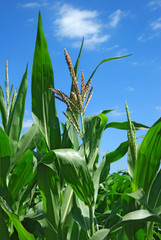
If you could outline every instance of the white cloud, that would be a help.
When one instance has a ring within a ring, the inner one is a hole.
[[[143,34],[138,37],[137,40],[141,42],[146,42],[153,39],[154,38],[156,37],[161,33],[158,31],[154,33],[149,34],[151,33],[145,34]]]
[[[114,12],[109,16],[109,20],[110,20],[108,24],[108,27],[115,28],[117,26],[121,19],[127,15],[126,13],[119,9]]]
[[[22,128],[27,128],[31,127],[34,122],[32,119],[27,119],[29,120],[25,120],[24,119]]]
[[[116,110],[113,111],[109,114],[114,117],[119,117],[126,116],[126,111],[123,112]]]
[[[161,6],[161,0],[153,0],[155,1],[150,1],[147,6],[151,8],[151,10],[157,10],[159,6],[160,8]]]
[[[103,48],[103,50],[110,51],[111,51],[119,47],[119,45],[115,45],[113,46],[112,46],[108,48]]]
[[[81,10],[77,8],[72,7],[71,5],[65,4],[59,8],[58,16],[54,23],[56,27],[56,35],[60,37],[63,37],[68,38],[74,40],[73,46],[77,47],[79,45],[80,41],[83,37],[84,35],[85,39],[85,46],[88,47],[93,47],[97,44],[99,44],[105,42],[109,39],[110,35],[104,35],[102,32],[103,27],[104,27],[102,23],[99,21],[98,16],[99,15],[97,11]]]
[[[128,50],[125,48],[122,49],[116,52],[116,56],[120,56],[127,55],[128,54]]]
[[[161,28],[161,17],[159,18],[155,21],[153,21],[150,25],[150,26],[152,29],[153,30],[160,30]]]
[[[160,35],[161,25],[161,17],[157,18],[155,21],[151,21],[151,22],[148,26],[148,32],[147,30],[136,39],[141,42],[146,42],[153,39],[154,38]]]
[[[30,23],[34,22],[34,18],[30,18],[26,21],[29,23]]]
[[[134,90],[134,88],[133,88],[129,86],[124,89],[127,91],[133,92]]]
[[[22,4],[23,3],[19,4],[19,7],[26,8],[35,8],[35,7],[39,8],[40,6],[41,5],[37,2],[30,2],[26,3]]]
[[[161,111],[161,106],[156,106],[156,110]]]
[[[21,3],[18,5],[18,6],[22,8],[39,8],[43,6],[47,6],[48,4],[46,0],[42,0],[39,2],[34,2],[36,1],[32,2],[24,3],[25,4]]]

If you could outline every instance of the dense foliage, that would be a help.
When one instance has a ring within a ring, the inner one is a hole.
[[[92,96],[91,80],[99,66],[105,62],[128,56],[104,59],[95,69],[86,84],[82,71],[81,78],[81,91],[78,87],[78,79],[79,63],[83,46],[83,40],[75,66],[73,67],[69,54],[65,49],[65,56],[72,80],[70,96],[54,88],[53,69],[42,27],[41,14],[39,13],[37,36],[32,71],[32,111],[34,123],[21,137],[22,125],[23,121],[28,80],[28,66],[27,66],[18,91],[12,94],[13,86],[9,93],[8,68],[6,64],[6,102],[1,86],[0,90],[0,110],[3,128],[0,126],[0,235],[3,240],[38,240],[42,239],[51,240],[104,240],[108,239],[115,240],[123,240],[160,239],[161,209],[161,173],[159,169],[161,156],[161,118],[150,128],[142,124],[131,121],[128,108],[126,103],[127,122],[108,122],[107,114],[113,110],[106,110],[97,115],[84,116],[86,108]],[[108,127],[128,131],[128,139],[119,145],[115,151],[105,154],[99,164],[99,151],[102,135]],[[122,158],[127,153],[128,172],[122,171],[110,174],[110,164]],[[62,133],[60,126],[60,121],[57,115],[55,97],[67,104],[66,121],[62,126]],[[137,146],[135,130],[148,129],[141,144]]]

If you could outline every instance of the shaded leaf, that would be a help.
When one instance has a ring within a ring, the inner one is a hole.
[[[32,178],[33,174],[34,167],[33,164],[33,152],[32,152],[29,150],[25,152],[18,162],[16,166],[13,171],[9,181],[9,185],[8,186],[14,200],[17,200],[19,195],[20,190],[28,183],[29,183]]]
[[[9,240],[9,235],[8,231],[7,226],[5,223],[4,219],[4,215],[1,208],[0,209],[0,236],[4,237],[3,238],[3,240]]]
[[[0,128],[0,193],[8,203],[12,201],[12,199],[7,187],[6,182],[6,178],[9,170],[10,162],[11,148],[9,142],[9,138],[5,132],[3,131],[1,127]]]
[[[16,165],[19,160],[27,150],[31,150],[31,151],[35,149],[35,148],[41,140],[41,135],[38,128],[37,128],[36,124],[33,124],[23,135],[20,140],[18,144],[17,151],[11,158],[12,170],[15,164]]]
[[[1,207],[9,217],[14,226],[18,233],[19,240],[35,240],[34,236],[25,229],[20,221],[16,215],[9,210],[2,199],[1,197],[0,200],[0,205]]]
[[[161,170],[160,170],[157,175],[154,181],[150,190],[150,192],[148,198],[148,202],[151,208],[152,206],[152,210],[153,208],[154,210],[159,216],[161,213]]]
[[[90,226],[89,209],[82,201],[75,197],[74,196],[73,200],[72,215],[76,222],[78,222],[81,227],[87,234],[89,237]]]
[[[94,202],[94,189],[93,182],[88,169],[83,158],[79,155],[79,153],[72,149],[62,149],[58,150],[53,151],[56,155],[56,159],[58,162],[60,169],[61,172],[65,179],[70,185],[73,190],[80,199],[87,205],[92,205]]]
[[[0,88],[0,110],[2,121],[2,123],[5,130],[7,123],[7,110],[4,97],[3,91],[1,87]]]
[[[53,239],[54,235],[56,237],[58,231],[58,227],[60,218],[59,219],[60,211],[60,184],[58,175],[50,168],[45,165],[41,162],[38,166],[37,173],[37,178],[39,189],[43,199],[43,207],[46,219],[50,227],[46,229],[47,239]]]

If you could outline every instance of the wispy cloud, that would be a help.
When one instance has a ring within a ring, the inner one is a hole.
[[[161,111],[161,106],[156,106],[156,110]]]
[[[103,33],[103,24],[99,19],[99,15],[97,11],[82,10],[67,4],[65,4],[60,7],[58,14],[58,16],[54,23],[56,27],[56,35],[62,38],[63,37],[68,38],[74,40],[73,46],[78,46],[83,36],[85,37],[85,47],[95,47],[96,44],[99,44],[105,42],[109,39],[110,35],[104,34]]]
[[[159,36],[160,32],[154,32],[156,33],[145,34],[145,33],[141,35],[136,39],[141,42],[146,42],[153,39],[158,36]]]
[[[128,16],[126,15],[128,14],[123,11],[119,9],[114,12],[109,16],[109,20],[108,27],[115,28],[116,28],[120,21],[123,17]]]
[[[103,48],[103,50],[110,51],[111,51],[119,47],[119,45],[114,45],[112,46],[107,48]]]
[[[122,49],[116,52],[116,56],[121,56],[129,54],[127,49],[125,48]]]
[[[22,8],[39,8],[40,6],[41,5],[37,2],[29,2],[27,3],[23,3],[25,4],[21,3],[18,5],[18,6]]]
[[[22,128],[27,128],[31,127],[34,122],[32,119],[27,119],[29,120],[25,120],[24,119]]]
[[[151,23],[150,25],[151,29],[155,31],[156,30],[161,30],[161,17],[152,22]]]
[[[113,110],[113,111],[109,113],[111,117],[117,117],[117,118],[126,116],[126,111],[120,111],[117,109]]]
[[[145,42],[149,40],[151,40],[156,37],[160,35],[161,31],[161,17],[160,17],[155,20],[150,22],[148,28],[147,27],[148,31],[146,31],[137,38],[137,40],[141,42]]]
[[[25,8],[39,8],[43,6],[47,6],[48,4],[49,3],[45,0],[41,0],[40,2],[34,2],[36,1],[25,3],[20,3],[19,2],[18,7]]]
[[[129,86],[125,88],[126,91],[133,92],[134,90],[134,88]]]
[[[150,1],[147,5],[149,8],[150,6],[150,9],[154,11],[155,10],[157,10],[160,6],[161,8],[161,0],[153,0],[155,1]]]

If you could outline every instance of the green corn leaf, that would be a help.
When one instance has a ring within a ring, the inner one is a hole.
[[[78,222],[81,227],[86,233],[89,237],[90,231],[90,224],[89,209],[85,204],[76,197],[74,195],[73,204],[72,211],[72,215],[76,222]]]
[[[84,118],[84,133],[83,140],[84,144],[81,145],[81,147],[80,152],[83,157],[85,154],[88,167],[92,169],[95,163],[97,163],[98,159],[99,150],[101,141],[101,137],[108,119],[106,115],[104,114],[100,114],[98,115],[94,115],[88,116]],[[85,153],[84,152],[85,150]]]
[[[133,157],[132,156],[131,151],[129,146],[128,150],[127,161],[128,171],[129,175],[133,178],[133,175],[135,167],[135,161]],[[140,145],[138,143],[136,146],[136,153],[138,154],[139,149]]]
[[[58,229],[60,218],[59,219],[60,213],[60,183],[58,175],[49,167],[46,165],[42,163],[41,162],[38,166],[37,173],[37,178],[39,189],[43,199],[43,207],[45,215],[46,220],[49,225],[49,227],[45,230],[47,235],[47,239],[49,240],[54,238],[57,239]]]
[[[8,186],[14,200],[17,200],[19,196],[19,194],[23,187],[28,183],[29,183],[32,178],[34,169],[33,160],[33,152],[32,152],[29,150],[27,150],[20,159],[17,164],[12,173],[11,177],[9,181],[9,186]]]
[[[5,130],[7,123],[7,110],[4,97],[3,91],[1,87],[0,88],[0,110],[2,121],[2,123]]]
[[[41,140],[41,135],[39,130],[36,125],[37,124],[33,124],[22,136],[19,142],[18,143],[17,152],[12,156],[11,161],[11,170],[13,169],[14,165],[16,165],[19,160],[27,150],[34,150],[37,145],[38,145]]]
[[[110,239],[111,233],[121,228],[122,227],[129,226],[129,232],[131,232],[131,238],[128,238],[128,240],[137,240],[144,239],[146,233],[141,229],[136,232],[136,236],[135,237],[132,233],[132,230],[133,232],[131,224],[138,224],[138,225],[143,222],[150,222],[148,221],[155,222],[161,222],[161,218],[155,214],[154,213],[150,213],[148,210],[142,210],[144,209],[133,211],[123,216],[121,220],[117,223],[110,228],[112,229],[103,229],[96,232],[90,239],[91,240],[95,240],[100,239],[98,240]]]
[[[110,128],[114,128],[122,130],[129,130],[129,125],[128,121],[124,122],[111,122],[106,125],[105,129]],[[145,125],[132,121],[133,125],[134,123],[135,130],[145,130],[149,129],[149,127]]]
[[[107,237],[110,231],[109,229],[102,229],[98,231],[89,239],[92,240],[99,240],[97,239],[102,240],[107,239],[104,237]]]
[[[72,149],[62,149],[58,150],[55,150],[54,152],[56,156],[56,160],[59,166],[59,168],[62,174],[65,179],[70,185],[73,190],[80,199],[87,205],[93,205],[94,201],[94,189],[93,182],[88,169],[84,160],[79,154],[79,153]]]
[[[108,164],[109,164],[116,161],[120,159],[127,153],[128,149],[128,141],[124,141],[126,142],[122,142],[116,150],[106,154],[104,157],[104,159],[105,157]]]
[[[153,210],[159,215],[161,214],[161,170],[160,170],[157,175],[150,190],[150,192],[148,198],[148,203]]]
[[[23,120],[25,108],[25,102],[27,89],[28,79],[28,66],[27,64],[26,70],[24,74],[19,88],[17,97],[15,102],[14,107],[12,111],[9,116],[8,123],[5,130],[6,130],[7,135],[9,136],[11,148],[12,148],[12,156],[16,153],[18,145],[20,135],[22,127]]]
[[[99,67],[101,65],[105,62],[107,62],[113,60],[119,59],[131,56],[133,54],[128,54],[130,55],[125,55],[123,56],[110,58],[104,59],[100,62],[92,73],[88,81],[89,83],[90,79],[92,79],[93,76]]]
[[[49,149],[54,149],[60,147],[60,130],[55,103],[55,100],[53,94],[49,88],[54,88],[54,83],[53,70],[52,65],[47,46],[46,38],[45,38],[42,25],[41,15],[39,11],[39,16],[37,34],[36,44],[35,48],[33,64],[32,73],[32,111],[34,120],[40,130],[44,136],[46,142]]]
[[[8,231],[7,226],[5,223],[4,219],[4,215],[1,208],[0,209],[0,236],[4,237],[3,238],[3,240],[9,240],[9,235]]]
[[[9,169],[10,163],[11,149],[9,141],[9,137],[7,135],[0,126],[0,195],[2,195],[9,204],[12,201],[11,196],[8,190],[6,183],[6,179]]]
[[[1,207],[8,216],[13,224],[15,228],[16,229],[18,234],[19,240],[35,240],[34,236],[26,230],[22,224],[17,216],[13,213],[12,213],[10,209],[9,210],[2,198],[0,198],[0,205]]]
[[[2,158],[11,156],[12,151],[11,148],[9,140],[9,138],[2,128],[0,126],[0,159]]]
[[[63,200],[61,208],[61,221],[62,227],[64,226],[68,215],[71,209],[73,197],[73,191],[69,185],[68,185],[65,190],[63,194]]]
[[[161,153],[160,148],[161,150],[161,117],[149,130],[145,136],[140,146],[139,150],[135,167],[133,180],[132,185],[132,187],[134,192],[138,190],[139,188],[143,188],[144,191],[147,195],[154,179],[156,175],[160,165]]]
[[[12,98],[10,105],[10,115],[12,113],[14,106],[17,93],[16,91],[17,91],[15,88]]]

